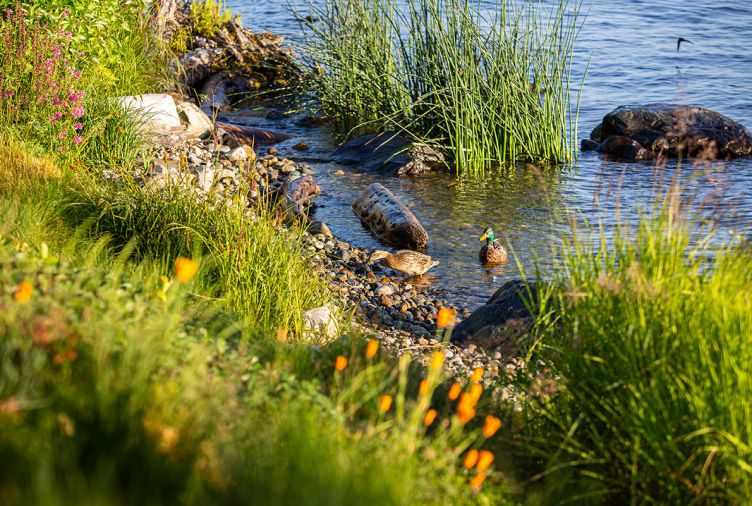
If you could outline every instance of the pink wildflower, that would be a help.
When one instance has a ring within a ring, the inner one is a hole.
[[[62,12],[63,16],[69,16],[71,12],[69,8],[64,8]]]
[[[72,110],[71,113],[72,117],[77,118],[78,118],[82,117],[85,113],[85,109],[83,107],[79,107],[77,108]]]
[[[81,75],[81,72],[77,70],[75,71],[74,71],[73,75],[75,79],[80,79]]]
[[[80,144],[83,140],[83,137],[79,135],[77,136],[75,136],[73,141],[76,146]]]
[[[81,98],[81,96],[77,93],[71,93],[69,98],[71,102],[76,103],[74,102],[78,102]]]
[[[74,130],[76,130],[77,131],[82,129],[83,127],[82,123],[78,122],[76,122],[73,126]]]
[[[61,130],[57,137],[61,140],[65,138],[67,134],[67,131],[68,130],[65,129]]]
[[[58,111],[54,113],[50,119],[51,123],[56,123],[62,116],[62,112]]]

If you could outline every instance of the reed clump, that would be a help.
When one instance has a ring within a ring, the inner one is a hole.
[[[571,160],[575,154],[579,92],[572,93],[572,54],[579,26],[579,7],[570,9],[566,1],[556,2],[547,10],[538,4],[499,0],[482,13],[477,5],[464,0],[360,0],[356,1],[331,0],[315,13],[323,22],[308,25],[308,55],[313,68],[314,85],[325,113],[337,118],[342,134],[397,130],[447,150],[458,172],[478,173],[490,167],[523,159],[536,162],[558,162]]]

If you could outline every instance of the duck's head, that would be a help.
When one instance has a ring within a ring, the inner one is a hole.
[[[479,240],[482,241],[486,241],[490,244],[494,242],[494,232],[492,228],[488,227],[486,227],[482,235]]]
[[[386,251],[378,250],[372,252],[368,260],[368,263],[372,263],[378,260],[386,258],[391,254]]]

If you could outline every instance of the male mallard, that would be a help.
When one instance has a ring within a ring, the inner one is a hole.
[[[505,263],[508,258],[507,252],[500,242],[494,239],[494,231],[489,227],[484,230],[483,234],[480,238],[480,242],[486,240],[486,244],[481,249],[479,253],[479,258],[482,263],[487,264],[492,264]]]
[[[385,264],[389,267],[409,275],[421,275],[439,263],[439,261],[433,259],[429,256],[421,253],[410,250],[400,250],[394,253],[379,250],[373,252],[369,258],[369,262],[383,259]]]

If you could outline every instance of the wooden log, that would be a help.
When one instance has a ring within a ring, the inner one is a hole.
[[[373,183],[366,188],[353,205],[353,209],[367,227],[380,239],[397,247],[418,250],[424,250],[428,244],[428,234],[412,211],[406,206],[390,191],[379,183]]]

